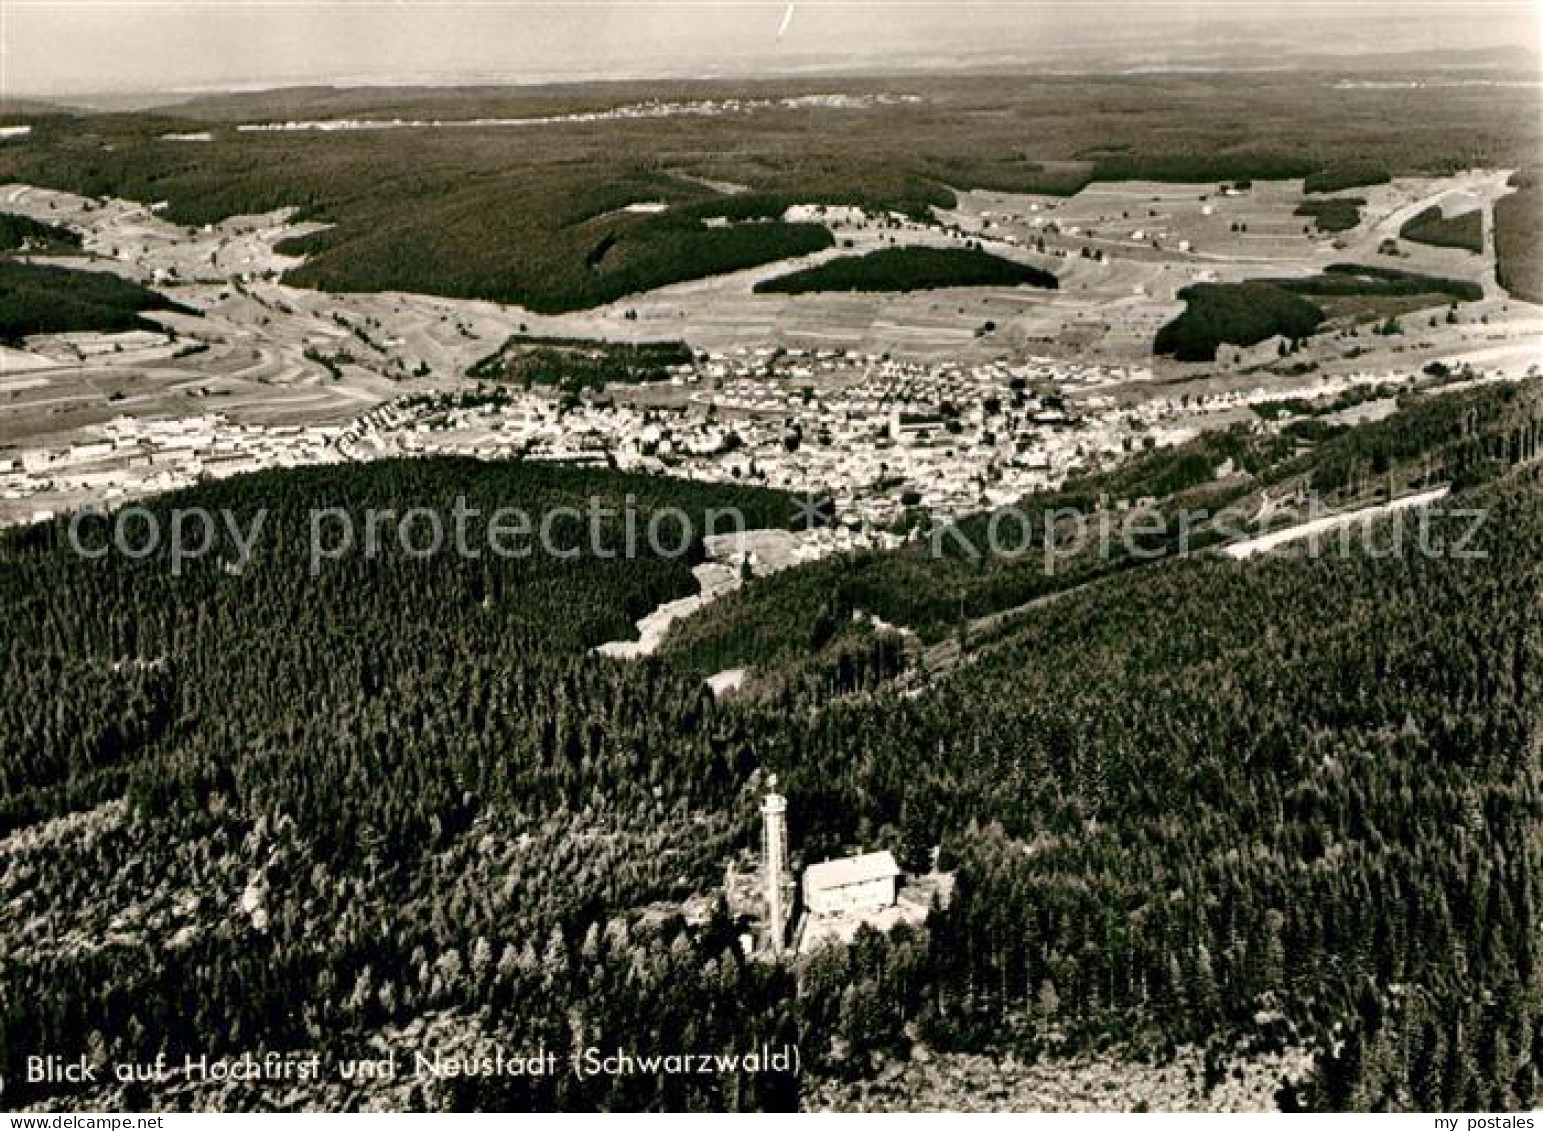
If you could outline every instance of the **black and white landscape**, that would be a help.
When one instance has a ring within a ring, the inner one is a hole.
[[[6,11],[0,40],[0,1107],[30,1111],[609,1111],[1530,1111],[1543,1102],[1543,93],[1532,5],[1354,3],[1298,6],[824,3],[80,7],[61,0]]]

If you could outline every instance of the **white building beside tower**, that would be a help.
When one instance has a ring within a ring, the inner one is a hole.
[[[803,880],[804,907],[809,914],[855,913],[878,911],[895,905],[897,895],[897,883],[901,871],[892,853],[886,850],[832,860],[811,865],[805,870]]]

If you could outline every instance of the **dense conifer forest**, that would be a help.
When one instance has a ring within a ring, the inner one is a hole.
[[[59,226],[43,223],[12,213],[0,213],[0,251],[10,252],[24,251],[77,250],[81,244],[81,238],[78,234]]]
[[[1324,232],[1338,232],[1352,229],[1361,221],[1361,209],[1366,203],[1363,197],[1337,197],[1318,200],[1303,200],[1294,211],[1295,215],[1310,217],[1318,230]]]
[[[755,292],[797,294],[827,291],[904,291],[956,287],[1027,285],[1055,289],[1059,281],[1052,273],[994,255],[977,248],[894,248],[885,248],[860,256],[842,257],[755,284]]]
[[[1482,289],[1474,283],[1358,264],[1332,264],[1316,275],[1303,278],[1272,278],[1233,283],[1196,283],[1183,288],[1178,295],[1187,302],[1184,311],[1160,328],[1154,340],[1154,352],[1184,361],[1214,361],[1219,345],[1251,346],[1277,336],[1293,341],[1311,336],[1328,315],[1321,304],[1312,300],[1428,297],[1432,306],[1451,301],[1477,301]]]
[[[112,274],[0,258],[0,342],[17,346],[30,335],[84,331],[159,330],[157,325],[141,316],[145,311],[179,309],[175,303],[154,292]]]
[[[68,1088],[19,1084],[18,1058],[38,1048],[111,1060],[270,1052],[352,1057],[382,1046],[715,1049],[796,1043],[803,1075],[483,1078],[401,1085],[406,1107],[779,1108],[796,1106],[813,1083],[867,1077],[915,1053],[1012,1045],[1028,1058],[1079,1050],[1158,1059],[1197,1043],[1218,1066],[1267,1048],[1304,1047],[1317,1067],[1280,1090],[1284,1106],[1509,1110],[1536,1103],[1543,1048],[1538,882],[1543,873],[1543,495],[1536,475],[1537,395],[1511,387],[1413,397],[1396,415],[1301,453],[1249,433],[1228,433],[1075,483],[1029,507],[1152,493],[1162,506],[1312,480],[1346,501],[1429,476],[1457,487],[1430,533],[1473,553],[1385,554],[1387,524],[1346,553],[1231,561],[1210,553],[1081,570],[1033,589],[1025,565],[987,557],[863,566],[864,600],[896,623],[948,637],[948,608],[971,573],[1006,578],[973,612],[1006,611],[1051,590],[1055,595],[953,642],[953,662],[919,674],[915,643],[857,617],[829,562],[751,581],[651,659],[620,663],[591,652],[656,604],[691,592],[699,547],[678,558],[347,555],[307,568],[309,509],[554,507],[635,498],[640,511],[738,506],[753,527],[787,524],[787,500],[771,492],[579,469],[441,459],[259,474],[196,488],[150,505],[269,513],[250,563],[227,546],[173,575],[166,558],[78,560],[66,550],[63,519],[0,537],[0,836],[0,1063],[10,1104],[73,1102]],[[790,799],[795,858],[886,846],[914,869],[937,844],[958,888],[927,924],[779,967],[746,958],[718,889],[726,861],[757,842],[756,798],[773,771]],[[109,1085],[102,1093],[121,1106],[367,1104],[384,1087],[330,1079],[311,1085]],[[701,679],[729,658],[755,669],[743,693],[717,700]],[[902,592],[927,564],[940,566],[929,595]],[[560,533],[582,541],[589,521],[568,517]],[[1204,474],[1230,459],[1236,480]]]
[[[567,390],[602,389],[608,384],[635,384],[668,380],[670,367],[690,363],[695,355],[688,345],[678,341],[616,343],[515,334],[496,351],[470,366],[466,375],[475,380],[505,381],[525,386],[558,385]]]
[[[1497,201],[1493,211],[1495,249],[1497,258],[1497,279],[1511,294],[1531,302],[1543,302],[1543,232],[1543,175],[1534,167],[1514,175],[1510,182],[1517,190]]]
[[[1483,211],[1475,209],[1448,217],[1444,216],[1440,207],[1433,207],[1423,211],[1404,223],[1399,232],[1402,238],[1435,246],[1459,248],[1477,253],[1483,251]]]
[[[1310,193],[1329,193],[1354,188],[1388,183],[1392,177],[1387,168],[1373,161],[1350,159],[1310,173],[1304,179],[1304,191]]]

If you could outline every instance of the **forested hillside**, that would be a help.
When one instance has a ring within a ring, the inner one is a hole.
[[[904,291],[956,287],[1027,285],[1055,289],[1059,282],[1054,274],[974,248],[889,247],[860,256],[842,257],[755,284],[755,292],[798,294],[828,291]]]
[[[84,331],[156,330],[160,327],[141,316],[145,311],[181,309],[175,303],[154,292],[112,274],[0,258],[0,343],[18,345],[30,335]]]
[[[0,251],[11,252],[19,251],[42,252],[61,250],[79,250],[82,241],[78,234],[55,225],[42,223],[14,213],[0,212]]]
[[[759,691],[716,701],[701,683],[704,656],[685,648],[627,664],[590,653],[649,607],[691,591],[690,560],[592,558],[570,561],[340,556],[311,577],[302,551],[308,507],[582,505],[591,494],[689,510],[738,505],[756,526],[786,523],[786,499],[768,492],[582,470],[439,460],[263,474],[203,487],[156,504],[273,509],[252,563],[210,557],[172,578],[164,561],[72,560],[54,523],[0,538],[0,611],[8,627],[0,699],[0,1061],[9,1103],[73,1102],[69,1088],[18,1085],[17,1059],[38,1048],[118,1059],[260,1051],[360,1055],[388,1040],[399,1047],[718,1050],[795,1042],[805,1075],[575,1078],[571,1075],[416,1083],[108,1087],[108,1106],[348,1106],[382,1101],[433,1107],[792,1107],[812,1083],[864,1077],[915,1052],[1012,1045],[1025,1058],[1079,1051],[1161,1058],[1178,1042],[1202,1044],[1216,1063],[1289,1044],[1318,1054],[1319,1070],[1281,1098],[1308,1106],[1512,1109],[1536,1102],[1543,1000],[1536,927],[1542,858],[1543,491],[1512,436],[1538,419],[1528,395],[1488,390],[1424,399],[1360,437],[1342,493],[1355,498],[1358,463],[1471,469],[1452,504],[1485,512],[1468,556],[1370,553],[1234,562],[1210,555],[1095,571],[973,643],[966,662],[901,694],[892,678],[905,659],[807,582],[823,564],[760,581],[791,638],[825,617],[824,638],[778,649],[771,617],[757,618]],[[783,968],[746,960],[717,893],[725,861],[757,840],[756,793],[773,770],[790,798],[795,857],[809,861],[851,846],[890,847],[911,867],[936,843],[959,880],[954,902],[928,924]],[[1221,455],[1258,480],[1310,477],[1347,439],[1300,457],[1232,437],[1067,487],[1069,493],[1247,491],[1203,477]],[[1455,512],[1433,522],[1448,547],[1474,523]],[[923,571],[910,559],[877,590]]]
[[[803,255],[832,245],[821,226],[780,221],[789,203],[826,203],[923,214],[967,188],[1072,195],[1093,181],[1159,180],[1186,183],[1305,177],[1309,193],[1386,182],[1390,175],[1445,173],[1472,167],[1518,167],[1536,159],[1540,124],[1530,87],[1450,85],[1421,95],[1416,115],[1403,88],[1365,89],[1323,114],[1320,86],[1296,72],[912,76],[904,79],[787,79],[761,83],[608,84],[602,87],[278,90],[166,108],[156,114],[38,115],[28,139],[0,150],[0,178],[99,196],[167,202],[166,219],[189,225],[287,207],[334,226],[283,247],[311,258],[288,277],[300,285],[335,291],[412,291],[514,302],[545,313],[593,306],[638,290]],[[460,121],[509,117],[529,119],[517,128],[238,132],[236,124],[334,118]],[[690,117],[603,114],[655,102],[692,104]],[[209,131],[195,156],[162,135]],[[628,212],[636,201],[667,204],[664,213]],[[742,104],[741,111],[706,112],[708,102]],[[711,183],[746,187],[746,193],[723,196]],[[715,217],[763,222],[708,226]]]
[[[1543,302],[1543,254],[1539,254],[1543,241],[1543,223],[1538,219],[1543,210],[1543,181],[1538,170],[1531,169],[1514,175],[1511,182],[1518,190],[1497,201],[1494,207],[1494,236],[1497,261],[1497,281],[1516,297],[1532,302]]]
[[[1444,216],[1439,206],[1432,206],[1406,221],[1400,229],[1400,237],[1433,246],[1462,248],[1476,253],[1483,251],[1483,212],[1479,208],[1448,217]]]
[[[1477,301],[1483,292],[1475,283],[1358,264],[1332,264],[1316,275],[1303,278],[1272,278],[1233,283],[1196,283],[1180,289],[1179,296],[1187,303],[1184,311],[1160,328],[1154,340],[1154,353],[1186,361],[1214,361],[1219,345],[1251,346],[1278,335],[1292,341],[1312,336],[1326,317],[1326,300],[1356,298],[1425,297],[1433,307],[1454,301]]]
[[[1301,1101],[1329,1107],[1516,1108],[1531,1103],[1538,1065],[1537,879],[1543,872],[1539,819],[1540,505],[1535,486],[1494,491],[1473,501],[1491,507],[1483,561],[1193,562],[1125,575],[1045,607],[989,653],[916,701],[844,704],[779,747],[795,808],[834,844],[893,824],[902,847],[941,837],[959,873],[959,899],[933,933],[938,975],[923,1007],[923,1038],[941,1044],[989,1039],[1004,1012],[1025,1011],[1082,1036],[1152,1047],[1275,1028],[1276,1038],[1338,1049]]]
[[[1401,411],[1381,421],[1332,433],[1305,453],[1292,431],[1258,434],[1241,427],[1205,434],[1184,444],[1128,458],[1116,467],[1072,477],[1060,490],[1031,496],[1004,510],[966,517],[888,553],[862,553],[824,561],[762,579],[676,626],[666,646],[676,661],[706,675],[726,667],[771,666],[777,658],[821,649],[849,635],[853,612],[868,612],[913,630],[928,644],[1021,606],[1078,588],[1094,579],[1151,563],[1153,558],[1198,551],[1251,530],[1265,492],[1278,498],[1313,491],[1327,508],[1346,508],[1378,500],[1390,486],[1404,492],[1450,481],[1471,485],[1488,481],[1518,460],[1522,431],[1539,428],[1537,394],[1519,385],[1498,385],[1460,393],[1418,393],[1404,399]],[[1155,531],[1126,543],[1114,528],[1106,554],[1099,524],[1120,521],[1119,507],[1149,499]],[[794,622],[785,615],[789,606],[807,611]]]
[[[497,1005],[498,1024],[566,1046],[566,1016],[588,992],[680,1001],[617,1012],[669,1027],[683,1010],[719,1000],[716,1025],[733,1026],[739,968],[725,927],[686,940],[678,919],[638,926],[643,905],[707,887],[753,812],[736,803],[749,760],[696,680],[590,658],[592,644],[632,633],[631,621],[656,604],[694,591],[691,559],[514,559],[346,555],[310,577],[305,549],[309,508],[429,506],[549,508],[636,496],[642,511],[736,506],[756,525],[785,524],[786,501],[773,493],[588,471],[439,460],[251,476],[161,500],[158,514],[180,504],[233,509],[246,529],[259,505],[270,509],[253,563],[236,575],[228,550],[171,576],[166,559],[78,561],[62,547],[63,524],[10,533],[0,553],[6,684],[0,703],[0,796],[8,839],[0,856],[0,905],[6,906],[0,1058],[10,1104],[39,1098],[18,1069],[24,1052],[104,1047],[123,1058],[322,1046],[330,1051],[387,1022],[451,1008],[475,1030],[478,1009]],[[620,972],[640,962],[652,973],[607,986],[594,954],[599,936]],[[586,538],[587,518],[564,522],[558,541]],[[606,524],[613,549],[625,537],[620,519]]]

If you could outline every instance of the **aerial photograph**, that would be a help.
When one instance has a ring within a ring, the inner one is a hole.
[[[1543,3],[1489,0],[0,0],[0,1127],[158,1127],[160,1113],[772,1112],[867,1113],[1409,1113],[1411,1129],[1537,1129],[1543,1104]]]

